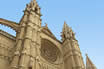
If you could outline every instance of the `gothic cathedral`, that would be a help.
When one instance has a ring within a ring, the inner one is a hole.
[[[75,35],[71,28],[65,23],[64,24],[62,32],[62,41],[60,41],[57,39],[56,38],[49,29],[47,25],[45,26],[41,26],[41,18],[40,8],[37,3],[36,0],[32,0],[26,7],[24,11],[24,14],[19,23],[18,23],[11,21],[0,18],[0,24],[7,26],[11,28],[16,31],[16,36],[11,35],[4,31],[0,30],[0,69],[85,69],[85,67],[81,53],[78,43],[78,42],[75,37]],[[91,65],[89,62],[90,67],[86,69],[97,69],[95,68],[91,68]],[[89,60],[87,61],[88,63],[89,61]]]

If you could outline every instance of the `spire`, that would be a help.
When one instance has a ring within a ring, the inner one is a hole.
[[[71,28],[71,27],[68,26],[64,20],[64,23],[62,33],[62,41],[66,40],[64,39],[69,39],[74,37],[74,33]]]
[[[71,32],[72,31],[71,27],[68,26],[65,20],[64,22],[63,31],[65,31],[69,32],[67,31]]]
[[[30,4],[32,9],[33,8],[36,9],[34,8],[39,7],[36,1],[37,0],[31,0]]]
[[[65,32],[67,27],[67,25],[65,21],[64,20],[63,32]]]
[[[66,24],[66,21],[64,21],[64,24]]]
[[[35,0],[31,1],[38,6],[37,1]]]
[[[86,69],[97,69],[90,59],[89,58],[87,53],[86,55]]]
[[[36,3],[36,0],[33,0],[34,3]]]
[[[41,16],[40,9],[39,5],[37,4],[36,0],[30,0],[32,1],[28,4],[27,5],[26,9],[24,10],[29,12],[32,11],[39,15],[40,16]]]
[[[45,27],[48,28],[48,24],[46,23],[45,22]]]

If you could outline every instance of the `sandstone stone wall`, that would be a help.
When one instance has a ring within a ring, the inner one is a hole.
[[[12,36],[8,34],[7,33],[0,30],[0,69],[8,69],[8,67],[11,61],[13,54],[13,50],[15,49],[13,49],[15,45],[15,38]]]

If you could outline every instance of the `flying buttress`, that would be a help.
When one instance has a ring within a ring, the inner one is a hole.
[[[17,32],[19,31],[19,24],[18,24],[15,22],[10,21],[0,18],[0,24],[7,26],[11,28]]]

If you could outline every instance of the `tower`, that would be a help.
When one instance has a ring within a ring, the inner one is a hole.
[[[37,0],[33,0],[28,4],[27,5],[27,6],[25,10],[24,9],[24,14],[20,22],[20,26],[19,30],[16,35],[17,35],[16,38],[16,47],[15,51],[11,65],[11,68],[14,69],[39,69],[35,67],[36,66],[32,64],[35,64],[38,56],[38,49],[35,49],[40,47],[40,36],[41,22],[41,18],[40,18],[41,16],[40,9],[36,1]]]
[[[81,55],[80,49],[78,43],[79,42],[75,39],[75,35],[71,28],[69,27],[68,26],[66,23],[65,21],[62,34],[62,41],[63,51],[64,55],[63,56],[64,60],[62,61],[64,61],[64,65],[65,69],[85,69],[82,56]]]

